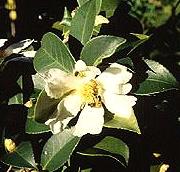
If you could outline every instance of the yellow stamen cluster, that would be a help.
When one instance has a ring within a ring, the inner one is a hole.
[[[100,92],[101,88],[99,84],[98,84],[96,80],[92,80],[87,83],[88,84],[83,85],[81,89],[80,90],[80,94],[84,102],[88,104],[93,107],[100,107],[101,105],[101,101]]]

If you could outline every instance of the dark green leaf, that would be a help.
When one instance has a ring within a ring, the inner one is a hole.
[[[129,149],[127,145],[121,140],[110,136],[107,136],[92,148],[87,149],[82,152],[78,152],[79,154],[89,156],[93,156],[98,157],[96,156],[108,157],[112,158],[120,163],[124,166],[127,166],[129,158]],[[117,156],[121,156],[123,157],[125,161],[120,160]]]
[[[49,127],[46,125],[45,124],[36,122],[35,120],[31,118],[27,118],[26,125],[26,133],[31,134],[38,134],[50,131]]]
[[[42,72],[47,70],[51,68],[58,68],[66,72],[72,72],[72,71],[74,67],[75,61],[73,57],[70,52],[66,46],[55,34],[51,33],[48,33],[44,35],[42,39],[42,45],[40,49],[37,52],[34,59],[34,64],[35,68],[38,72]]]
[[[93,147],[100,149],[101,149],[105,151],[109,152],[113,154],[121,155],[125,160],[128,165],[129,155],[129,149],[127,145],[121,140],[110,136],[108,136],[106,137]]]
[[[84,44],[91,38],[93,31],[95,21],[96,13],[96,1],[94,0],[90,0],[84,4],[80,7],[79,8],[76,13],[71,23],[70,34],[80,41],[83,45]]]
[[[43,150],[41,157],[41,164],[43,168],[43,170],[53,171],[61,167],[70,157],[70,156],[77,145],[80,139],[80,138],[73,136],[71,130],[70,130],[67,129],[62,132],[58,134],[53,135],[47,142],[44,147]]]
[[[2,159],[3,162],[9,165],[11,165],[17,167],[23,167],[32,168],[36,168],[36,164],[34,158],[32,147],[30,143],[31,142],[24,142],[20,144],[15,151],[16,152],[6,154]]]
[[[178,89],[179,87],[178,83],[175,78],[169,71],[169,70],[162,65],[157,62],[156,62],[152,60],[145,60],[145,61],[147,64],[152,70],[153,71],[149,70],[148,73],[148,77],[144,82],[140,83],[139,89],[136,92],[137,95],[148,95],[157,93],[167,91],[167,90]]]
[[[81,55],[81,59],[87,63],[85,64],[92,65],[97,65],[102,62],[103,59],[109,57],[114,53],[115,53],[116,49],[126,41],[124,38],[122,38],[114,36],[108,36],[102,35],[104,36],[99,36],[92,39],[86,43],[82,50]]]
[[[56,111],[57,107],[57,106],[60,101],[59,99],[53,99],[48,96],[47,95],[44,89],[39,95],[39,96],[36,103],[34,110],[34,117],[36,121],[43,123]]]

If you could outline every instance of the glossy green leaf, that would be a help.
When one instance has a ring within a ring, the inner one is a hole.
[[[39,96],[35,105],[34,112],[34,117],[37,122],[39,122],[43,123],[56,111],[57,107],[57,106],[60,101],[59,99],[53,99],[48,96],[47,95],[44,89],[39,95]]]
[[[94,0],[90,0],[81,6],[79,8],[76,12],[74,17],[73,18],[71,23],[70,34],[77,39],[83,44],[84,44],[91,38],[93,31],[95,21],[96,13],[96,1]]]
[[[43,151],[41,157],[41,164],[43,168],[43,170],[47,170],[51,172],[52,171],[56,170],[62,166],[70,157],[70,156],[77,145],[80,139],[79,137],[76,137],[72,135],[72,131],[67,129],[62,132],[54,135],[48,140],[43,149]]]
[[[136,117],[134,113],[131,113],[131,116],[128,118],[121,117],[115,114],[116,115],[111,114],[108,112],[106,112],[105,121],[105,122],[104,126],[110,128],[124,129],[130,131],[135,132],[139,134],[141,133],[138,125]]]
[[[99,14],[101,8],[102,0],[96,0],[96,14]],[[77,0],[79,5],[80,6],[81,6],[90,0]]]
[[[104,36],[99,36],[92,39],[86,43],[82,50],[80,57],[82,60],[86,62],[86,64],[91,65],[97,65],[102,62],[103,59],[109,57],[114,53],[115,53],[116,49],[126,41],[124,38],[122,38],[114,36],[110,36],[102,35]]]
[[[87,156],[100,157],[108,157],[112,158],[120,163],[124,166],[126,167],[128,163],[129,157],[129,149],[127,145],[121,140],[110,136],[107,136],[92,148],[87,149],[82,152],[78,152],[79,154]],[[122,159],[117,158],[117,156],[121,156],[123,157],[125,161],[120,160]]]
[[[169,70],[159,63],[152,60],[145,60],[145,64],[146,62],[148,66],[149,66],[151,70],[148,70],[148,77],[144,82],[140,83],[139,88],[136,92],[137,95],[148,95],[157,93],[162,92],[169,90],[175,89],[179,89],[179,84],[176,80],[174,76],[169,72]]]
[[[42,39],[42,45],[40,49],[37,52],[34,59],[34,64],[35,68],[38,72],[42,72],[47,70],[51,68],[58,68],[66,72],[70,72],[72,71],[74,67],[75,61],[69,50],[66,46],[61,40],[62,39],[58,38],[55,34],[48,32],[50,33],[45,34]]]
[[[17,167],[23,167],[32,168],[36,168],[36,164],[34,158],[34,156],[31,144],[30,142],[24,142],[20,144],[15,151],[16,152],[5,154],[7,155],[3,156],[2,161],[7,164],[10,165]]]

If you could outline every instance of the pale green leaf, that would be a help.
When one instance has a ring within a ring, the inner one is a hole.
[[[148,39],[149,39],[150,36],[144,34],[130,33],[130,34],[135,36],[139,39],[141,40]]]
[[[83,48],[80,56],[81,60],[85,61],[87,65],[95,65],[95,66],[102,62],[103,59],[109,57],[114,53],[115,53],[116,49],[126,41],[124,38],[122,38],[114,36],[109,36],[103,35],[94,38],[87,42]]]
[[[148,95],[157,93],[162,92],[169,90],[175,89],[179,89],[179,84],[176,80],[174,76],[169,72],[169,70],[159,63],[152,60],[145,60],[145,63],[149,66],[151,70],[148,70],[148,77],[144,82],[140,83],[139,87],[135,94],[140,95]]]
[[[42,39],[42,45],[40,49],[37,52],[34,59],[34,63],[35,69],[39,72],[43,72],[51,68],[58,68],[66,72],[72,72],[72,71],[74,67],[75,61],[69,50],[66,46],[61,40],[62,39],[58,38],[55,34],[48,32],[50,33],[45,34]]]
[[[106,112],[105,121],[106,119],[104,126],[109,128],[113,128],[122,129],[134,132],[139,134],[141,133],[137,122],[136,115],[135,117],[134,113],[131,113],[131,116],[129,118],[125,118],[121,117],[120,116],[115,114],[115,115],[112,114],[108,112]]]
[[[41,157],[41,164],[43,168],[43,170],[47,170],[51,172],[52,171],[56,170],[62,166],[70,157],[72,153],[77,145],[80,139],[80,138],[73,136],[71,130],[70,130],[67,129],[62,132],[54,135],[48,140],[43,149]]]
[[[94,0],[90,0],[81,6],[79,8],[76,12],[74,17],[73,18],[71,23],[70,34],[77,39],[83,44],[84,44],[91,38],[93,31],[95,21],[96,13],[96,1]]]

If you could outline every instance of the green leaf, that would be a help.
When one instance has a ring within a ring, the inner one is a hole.
[[[96,14],[99,14],[101,8],[102,0],[96,0]],[[81,6],[90,0],[77,0],[79,5],[80,6]]]
[[[31,134],[38,134],[46,132],[49,132],[50,130],[48,126],[42,123],[40,123],[36,122],[33,118],[27,118],[26,125],[26,133]]]
[[[169,70],[162,65],[157,62],[156,62],[152,60],[145,60],[145,63],[153,70],[148,70],[148,77],[144,82],[140,83],[140,85],[138,89],[135,94],[140,95],[148,95],[157,93],[162,92],[169,90],[175,89],[179,89],[179,84],[176,80],[174,76],[169,72]]]
[[[94,38],[87,42],[83,48],[81,54],[81,59],[86,62],[87,65],[97,65],[102,62],[103,59],[109,57],[114,53],[115,53],[116,49],[126,41],[124,38],[122,38],[114,36],[109,36],[103,35]]]
[[[23,97],[22,93],[20,93],[16,95],[11,98],[10,98],[8,103],[9,105],[14,104],[23,104]]]
[[[32,147],[30,142],[22,142],[13,153],[9,153],[4,156],[3,155],[2,161],[7,164],[10,165],[17,167],[23,168],[21,167],[32,168],[37,168],[36,165],[34,158]]]
[[[39,122],[43,123],[56,111],[58,103],[60,102],[60,99],[56,99],[50,98],[46,93],[44,89],[39,95],[39,96],[35,105],[34,112],[34,117],[37,122]]]
[[[126,164],[128,164],[129,156],[129,149],[127,145],[121,140],[110,136],[108,136],[106,137],[93,147],[100,149],[101,149],[105,151],[109,152],[113,154],[121,155],[125,160],[126,162]]]
[[[121,2],[118,0],[103,0],[102,3],[101,7],[101,11],[105,11],[106,13],[106,17],[108,18],[112,16],[113,16],[115,10],[119,4]]]
[[[75,61],[69,50],[66,46],[61,40],[62,39],[58,38],[55,34],[48,32],[50,33],[45,34],[42,39],[42,45],[40,49],[37,52],[34,59],[34,63],[35,69],[39,72],[43,72],[51,68],[58,68],[66,72],[72,72],[72,71],[74,67]]]
[[[41,164],[43,168],[43,170],[47,170],[51,172],[52,171],[56,170],[62,166],[70,157],[70,156],[77,145],[80,139],[80,138],[73,136],[71,130],[70,130],[67,129],[62,132],[54,135],[48,140],[43,149],[43,151],[41,157]]]
[[[136,117],[133,112],[129,118],[125,118],[121,117],[120,116],[115,114],[115,115],[112,114],[108,112],[106,112],[105,117],[105,122],[104,126],[110,128],[124,129],[130,131],[140,134],[141,134],[136,118]]]
[[[11,104],[23,104],[23,94],[21,93],[19,93],[17,94],[11,98],[10,98],[8,102],[9,106]],[[20,76],[20,77],[17,81],[17,82],[21,89],[23,89],[23,82],[22,84],[23,80],[22,82],[22,76]]]
[[[144,40],[145,38],[145,40],[149,39],[150,36],[144,34],[130,33],[130,34],[135,36],[136,37],[141,40]]]
[[[92,148],[87,149],[82,152],[78,152],[79,154],[89,156],[96,156],[109,157],[114,159],[120,163],[124,166],[126,167],[128,163],[129,157],[129,149],[127,145],[121,140],[110,136],[107,136]],[[121,156],[123,157],[125,161],[120,160],[117,156]]]
[[[81,6],[79,8],[75,14],[75,16],[73,18],[71,23],[70,34],[81,42],[83,45],[91,38],[93,31],[95,21],[96,13],[96,1],[94,0],[90,0]]]

